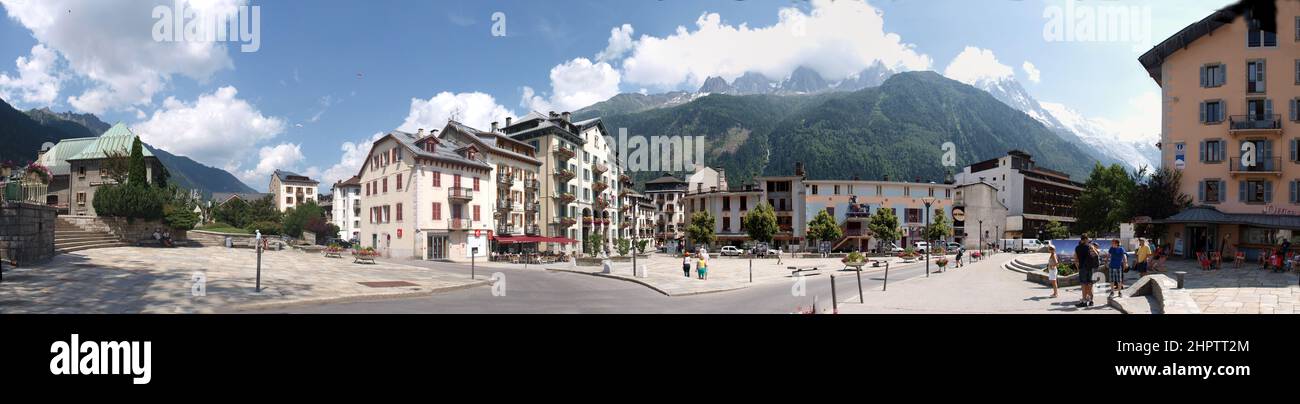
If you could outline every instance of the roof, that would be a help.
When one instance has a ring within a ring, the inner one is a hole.
[[[435,152],[430,152],[416,144],[421,138],[414,134],[397,130],[390,132],[384,137],[374,142],[378,143],[387,138],[391,138],[397,141],[418,157],[470,166],[491,171],[492,166],[482,161],[467,158],[455,151],[465,146],[454,139],[444,138],[434,138],[441,146],[434,148]]]
[[[359,188],[361,185],[360,180],[360,176],[355,175],[350,178],[346,180],[337,182],[335,185],[336,188],[341,187],[355,187]]]
[[[81,151],[66,160],[78,160],[101,159],[106,158],[109,153],[115,152],[129,155],[134,142],[138,137],[124,124],[119,122],[84,147]],[[145,157],[155,157],[148,147],[142,147],[142,152]]]
[[[592,125],[601,125],[603,132],[603,125],[599,121],[598,117],[581,122],[589,126],[580,126],[575,123],[565,121],[562,116],[550,117],[533,111],[507,127],[507,136],[517,141],[522,141],[549,134],[557,134],[569,141],[578,144],[585,144],[585,140],[579,132],[586,129]],[[509,128],[516,128],[534,121],[538,121],[535,126],[510,133]]]
[[[1153,220],[1154,223],[1187,223],[1210,224],[1235,224],[1278,229],[1300,230],[1300,216],[1294,215],[1270,214],[1237,214],[1221,212],[1214,207],[1206,206],[1194,206],[1165,219]]]
[[[482,131],[477,129],[450,119],[440,136],[446,135],[450,130],[454,130],[466,135],[473,137],[480,145],[487,147],[489,152],[503,155],[537,165],[541,165],[541,161],[533,157],[504,148],[498,146],[496,141],[501,140],[519,145],[525,147],[532,148],[532,145],[510,137],[498,132],[492,132]]]
[[[247,202],[250,202],[264,198],[272,195],[273,194],[261,193],[237,193],[215,192],[212,195],[212,201],[217,205],[223,204],[234,198],[238,198]]]
[[[278,169],[274,171],[273,176],[280,179],[281,183],[291,182],[298,183],[303,183],[318,184],[318,181],[310,179],[309,177],[288,171]]]
[[[1137,59],[1145,67],[1149,74],[1157,84],[1162,84],[1161,67],[1166,59],[1179,50],[1183,49],[1198,39],[1213,32],[1222,26],[1229,24],[1238,17],[1262,5],[1276,5],[1272,2],[1248,2],[1244,0],[1223,8],[1211,14],[1203,19],[1188,26],[1156,45]],[[1276,7],[1272,11],[1276,15]],[[1262,8],[1260,12],[1266,12]]]
[[[686,183],[686,181],[666,173],[658,178],[652,180],[646,181],[646,184],[673,183]]]
[[[52,175],[70,175],[70,164],[66,161],[73,156],[79,153],[96,140],[95,136],[94,137],[78,138],[64,139],[42,155],[38,162],[50,169]]]

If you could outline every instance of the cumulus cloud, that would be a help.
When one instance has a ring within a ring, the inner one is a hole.
[[[1014,69],[999,62],[991,50],[983,49],[977,47],[967,46],[962,52],[953,59],[945,69],[943,74],[952,79],[971,85],[983,80],[993,80],[1014,77]]]
[[[257,164],[251,169],[239,171],[240,179],[249,184],[258,184],[268,181],[273,172],[278,169],[295,171],[301,162],[305,160],[299,144],[287,143],[283,143],[273,146],[264,146],[259,149]],[[313,173],[299,173],[312,177]]]
[[[68,104],[81,111],[101,114],[110,110],[127,110],[133,106],[152,104],[155,94],[166,88],[175,74],[202,81],[210,78],[215,72],[234,67],[224,43],[211,42],[154,42],[150,27],[154,27],[153,8],[158,5],[173,7],[177,3],[172,0],[135,1],[124,4],[117,2],[69,0],[0,0],[10,18],[30,30],[39,43],[58,52],[66,61],[71,72],[91,83],[82,94],[69,97]],[[247,0],[178,0],[182,4],[188,4],[200,17],[233,9]]]
[[[1022,69],[1025,73],[1030,81],[1034,83],[1039,83],[1041,79],[1041,72],[1037,69],[1035,65],[1028,61],[1025,61],[1022,65]]]
[[[404,122],[396,129],[408,132],[415,132],[422,127],[427,130],[436,129],[441,129],[449,119],[453,119],[476,128],[485,130],[490,127],[491,122],[503,122],[505,117],[514,116],[508,109],[498,104],[492,96],[481,92],[461,93],[441,92],[427,100],[415,98],[411,100],[409,113]]]
[[[674,89],[683,85],[700,86],[709,76],[720,76],[731,81],[749,71],[757,72],[771,78],[785,78],[801,65],[811,68],[828,80],[838,80],[852,76],[877,62],[897,70],[927,70],[933,62],[930,57],[916,51],[914,45],[903,42],[898,34],[884,32],[883,13],[864,1],[856,0],[844,1],[814,0],[808,13],[793,7],[780,9],[777,23],[765,27],[751,28],[747,24],[733,25],[724,23],[718,13],[705,13],[696,20],[694,32],[680,25],[674,34],[664,37],[644,35],[635,41],[629,56],[622,63],[623,81],[664,89]]]
[[[61,78],[58,72],[58,57],[56,53],[42,44],[38,44],[31,49],[29,56],[21,56],[16,59],[17,77],[12,77],[5,73],[0,73],[0,97],[9,100],[19,100],[26,103],[44,104],[48,105],[56,99],[61,87]]]
[[[1100,118],[1094,119],[1109,131],[1116,134],[1120,138],[1124,140],[1153,142],[1158,140],[1161,132],[1162,102],[1158,91],[1146,91],[1127,100],[1128,107],[1125,115],[1111,118]]]
[[[148,119],[133,126],[133,131],[140,135],[145,142],[175,154],[187,156],[202,163],[231,170],[236,169],[259,143],[270,140],[285,131],[286,122],[279,118],[266,116],[246,101],[237,97],[238,91],[235,87],[227,86],[218,89],[212,93],[201,94],[195,102],[187,103],[170,96],[163,103]]]
[[[524,87],[521,106],[536,111],[573,111],[607,99],[619,93],[620,73],[607,62],[594,63],[587,58],[576,58],[551,68],[550,77],[552,90],[548,98],[539,94],[530,87]]]
[[[623,25],[612,29],[607,47],[595,56],[598,62],[612,62],[620,58],[633,47],[633,42],[632,35],[634,31],[630,24],[623,24]]]
[[[367,139],[354,142],[345,142],[341,145],[340,150],[342,154],[338,162],[327,169],[320,176],[322,184],[330,184],[347,179],[358,174],[361,167],[366,160],[372,144],[384,136],[385,132],[376,132]]]

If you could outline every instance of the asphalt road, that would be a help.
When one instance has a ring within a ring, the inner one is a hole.
[[[835,274],[838,297],[842,301],[857,294],[856,280],[852,271],[824,271],[806,277],[804,296],[794,296],[794,280],[762,284],[738,290],[689,296],[669,297],[632,282],[589,275],[532,269],[504,269],[479,267],[476,275],[481,278],[489,277],[495,272],[501,272],[505,278],[505,296],[493,296],[491,288],[486,286],[447,292],[424,297],[290,307],[260,312],[269,313],[549,313],[561,314],[582,313],[746,313],[769,314],[792,313],[800,308],[809,309],[816,298],[819,311],[831,305],[830,275]],[[925,276],[925,265],[912,264],[904,267],[890,269],[889,284]],[[408,264],[433,266],[440,270],[461,272],[468,276],[470,269],[468,265],[428,262],[402,262]],[[884,275],[883,271],[862,273],[863,289],[880,288]]]

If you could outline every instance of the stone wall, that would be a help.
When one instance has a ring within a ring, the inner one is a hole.
[[[77,216],[61,216],[62,219],[83,229],[90,231],[106,232],[116,236],[121,241],[133,244],[143,240],[151,240],[155,229],[166,230],[170,228],[160,221],[136,219],[129,222],[126,218],[106,217]],[[171,230],[173,240],[187,240],[187,231]]]
[[[203,230],[193,230],[187,233],[190,240],[198,243],[203,246],[224,246],[224,242],[227,237],[231,238],[233,243],[239,245],[251,245],[250,241],[255,236],[246,234],[226,233],[215,232]]]
[[[0,201],[0,258],[10,262],[15,265],[25,265],[46,260],[54,256],[54,235],[56,208],[33,204]]]

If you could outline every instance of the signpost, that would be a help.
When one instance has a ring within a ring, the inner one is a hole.
[[[471,278],[476,280],[475,268],[476,262],[476,258],[478,251],[478,247],[471,247]],[[476,232],[476,238],[478,235],[476,230]]]
[[[255,238],[256,262],[256,276],[255,291],[260,293],[260,277],[263,248],[263,237],[259,230],[257,230]]]

